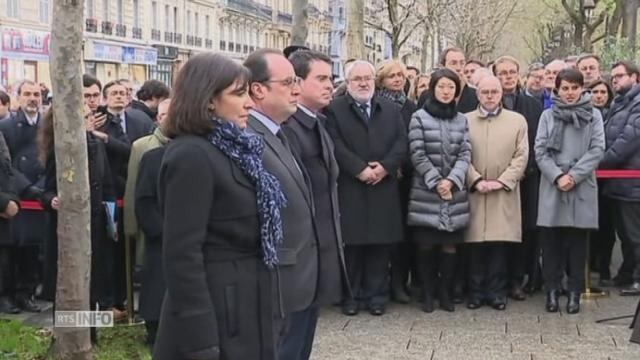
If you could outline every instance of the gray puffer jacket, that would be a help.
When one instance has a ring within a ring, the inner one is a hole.
[[[466,176],[468,167],[471,161],[471,146],[467,118],[458,112],[453,119],[442,119],[436,118],[424,110],[420,110],[413,114],[409,129],[409,140],[411,159],[415,169],[410,194],[408,224],[414,226],[421,226],[449,232],[464,229],[469,223],[470,213],[466,185]],[[444,179],[449,179],[454,183],[453,194],[453,199],[449,201],[442,200],[437,192],[437,184]]]

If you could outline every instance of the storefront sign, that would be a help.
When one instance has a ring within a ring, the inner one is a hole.
[[[88,60],[104,62],[121,63],[123,56],[123,50],[122,46],[115,45],[94,41],[86,41],[84,50],[85,54],[85,60]]]
[[[1,57],[6,58],[20,60],[45,61],[49,61],[50,41],[50,33],[48,32],[2,26],[0,30],[2,34],[2,48]]]
[[[152,65],[156,65],[157,61],[157,50],[155,49],[144,48],[134,47],[123,47],[123,62],[126,63],[131,64]]]

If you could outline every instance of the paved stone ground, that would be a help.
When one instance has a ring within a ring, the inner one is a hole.
[[[371,316],[365,311],[354,317],[343,316],[337,307],[324,310],[321,314],[312,359],[317,360],[400,360],[509,359],[527,360],[566,359],[640,359],[640,345],[628,342],[631,332],[628,327],[632,319],[627,319],[598,324],[596,320],[615,316],[633,314],[640,297],[621,297],[614,292],[610,297],[587,301],[583,300],[581,313],[569,316],[562,308],[559,313],[551,314],[544,310],[545,295],[539,293],[523,302],[510,301],[506,311],[498,311],[486,306],[477,310],[468,310],[462,303],[453,314],[438,310],[430,314],[422,312],[416,303],[408,305],[391,304],[386,314],[380,317]],[[561,306],[565,307],[566,298],[561,298]]]

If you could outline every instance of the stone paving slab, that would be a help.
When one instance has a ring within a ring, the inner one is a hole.
[[[562,311],[555,314],[546,313],[544,306],[545,297],[541,293],[522,302],[510,301],[506,311],[496,311],[488,307],[472,311],[459,304],[454,314],[438,310],[431,314],[422,313],[417,304],[402,305],[392,304],[384,316],[376,317],[370,315],[365,311],[354,317],[345,317],[336,306],[322,310],[318,326],[312,360],[414,360],[501,359],[528,360],[601,359],[640,360],[640,345],[628,342],[631,332],[628,327],[631,319],[618,320],[599,325],[596,320],[616,316],[632,314],[640,298],[622,297],[613,292],[610,297],[593,300],[582,300],[582,311],[576,315],[570,315]],[[565,306],[566,298],[561,298],[561,306]]]

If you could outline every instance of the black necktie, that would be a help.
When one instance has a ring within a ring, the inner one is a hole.
[[[359,104],[358,106],[361,110],[367,123],[370,121],[369,112],[368,114],[368,109],[369,105],[365,103],[366,104]]]
[[[280,140],[286,149],[290,151],[290,147],[287,139],[283,131],[282,130],[278,130],[278,131],[276,134],[276,135]]]

